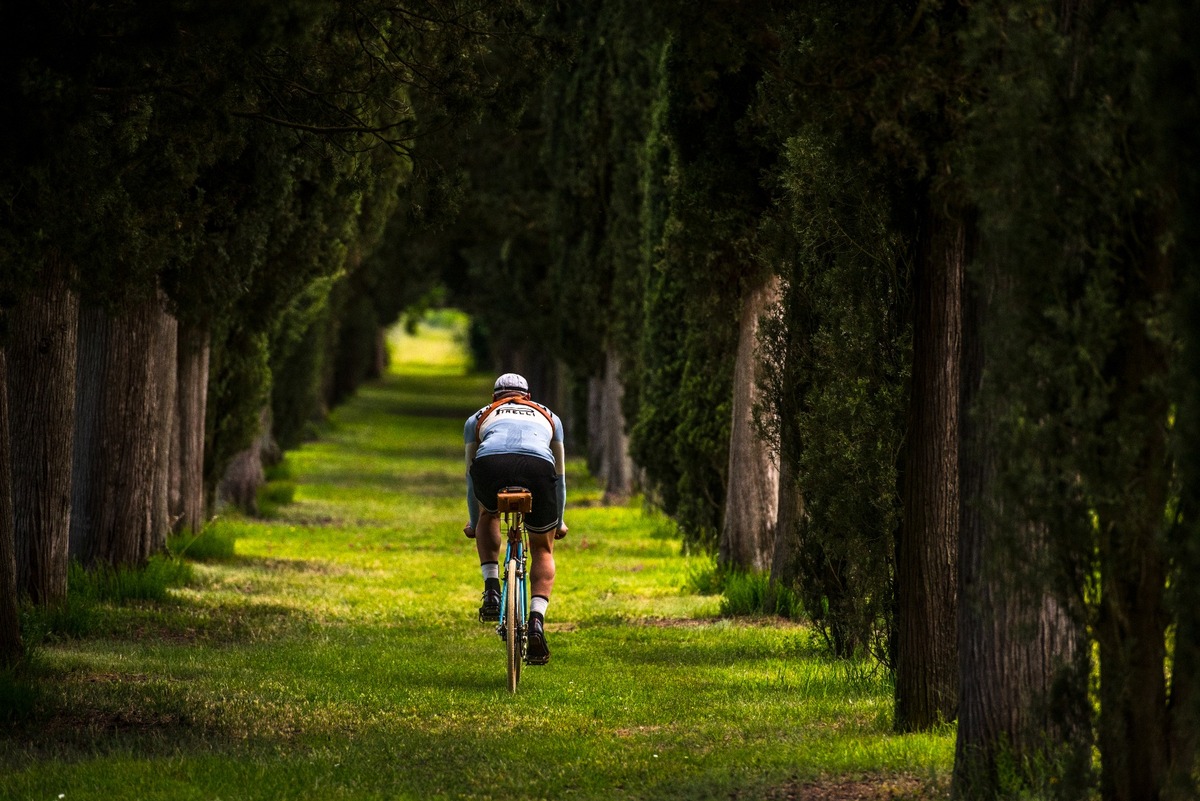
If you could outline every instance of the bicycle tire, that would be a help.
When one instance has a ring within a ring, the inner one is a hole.
[[[517,602],[516,595],[519,590],[517,578],[517,559],[509,559],[506,568],[506,580],[507,588],[504,615],[504,623],[506,638],[508,688],[510,693],[515,693],[519,682],[521,669],[521,655],[518,640]]]

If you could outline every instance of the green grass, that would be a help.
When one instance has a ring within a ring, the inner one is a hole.
[[[754,798],[811,780],[865,777],[884,785],[899,776],[917,776],[920,796],[945,783],[953,752],[953,732],[900,736],[890,732],[891,686],[863,666],[826,660],[808,629],[795,623],[718,617],[722,597],[694,590],[711,563],[707,557],[684,557],[673,525],[638,505],[602,507],[601,493],[577,459],[569,463],[569,536],[557,545],[558,579],[546,623],[553,659],[546,668],[527,668],[517,696],[506,693],[503,648],[492,630],[473,620],[481,583],[473,544],[460,533],[465,516],[461,421],[487,398],[491,377],[463,375],[458,328],[446,324],[417,339],[398,333],[392,337],[394,373],[336,412],[318,440],[288,455],[294,497],[269,520],[222,518],[188,545],[172,542],[190,561],[191,579],[159,600],[99,600],[87,634],[45,641],[23,675],[0,675],[0,702],[14,705],[0,733],[0,799],[125,799]]]

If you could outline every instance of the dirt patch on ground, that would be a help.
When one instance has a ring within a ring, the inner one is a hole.
[[[911,776],[885,776],[851,780],[829,780],[793,782],[774,788],[753,798],[774,801],[923,801],[927,799],[943,799],[948,797],[947,793],[931,786],[927,783]],[[747,795],[735,794],[734,799],[750,799]]]

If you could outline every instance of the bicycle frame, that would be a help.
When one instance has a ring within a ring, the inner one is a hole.
[[[525,660],[527,649],[527,629],[529,601],[529,588],[527,580],[528,543],[524,515],[532,510],[532,495],[525,487],[509,486],[497,493],[497,507],[508,533],[503,569],[503,578],[501,588],[501,613],[496,632],[507,644],[509,692],[515,692],[520,680],[521,667]]]
[[[518,627],[522,656],[524,651],[525,628],[527,623],[528,613],[527,548],[524,535],[523,515],[519,511],[503,514],[503,521],[508,530],[508,535],[501,575],[506,577],[508,564],[511,560],[516,559],[517,588],[510,588],[506,579],[502,582],[500,610],[506,609],[507,593],[515,589],[517,593],[516,599]],[[502,615],[497,627],[497,634],[503,637],[504,619]]]

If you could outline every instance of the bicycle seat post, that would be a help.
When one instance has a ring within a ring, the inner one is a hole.
[[[508,529],[508,537],[510,542],[517,542],[521,540],[523,516],[532,510],[532,496],[529,490],[523,487],[506,487],[497,494],[497,503],[498,509],[502,514],[505,525]]]

